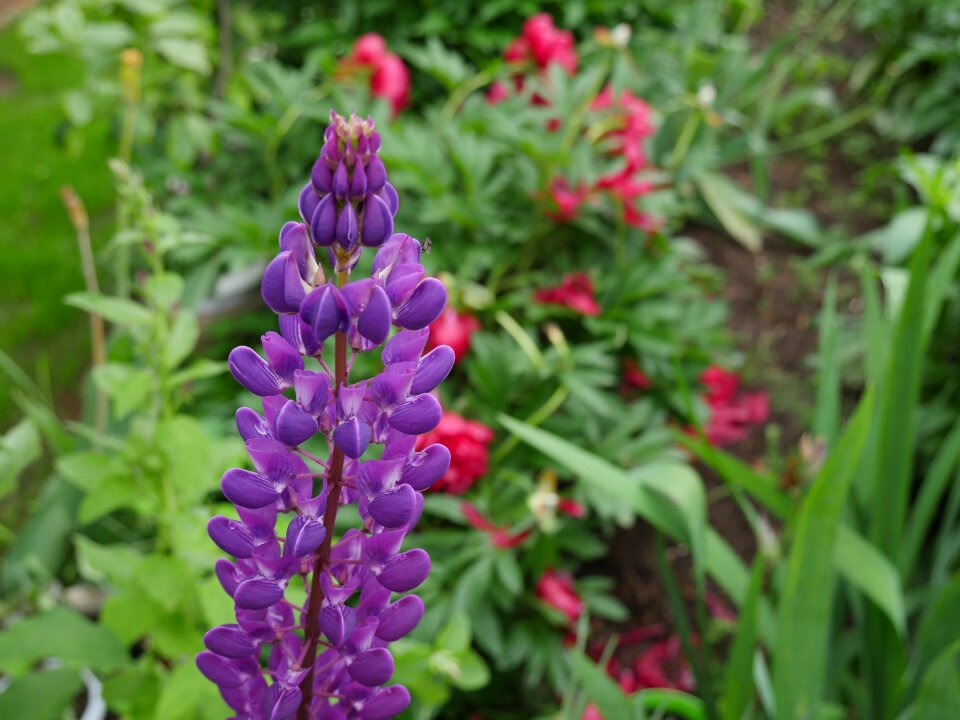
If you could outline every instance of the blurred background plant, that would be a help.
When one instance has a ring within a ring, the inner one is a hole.
[[[444,419],[426,441],[447,444],[454,463],[429,495],[416,540],[436,561],[422,593],[429,610],[417,632],[397,645],[397,679],[415,695],[409,717],[572,718],[950,718],[957,698],[960,423],[956,372],[960,203],[953,106],[956,13],[949,3],[693,1],[592,2],[293,3],[59,0],[28,7],[0,31],[0,152],[4,157],[1,369],[11,392],[0,396],[4,632],[0,633],[0,717],[216,718],[229,711],[191,663],[204,627],[229,620],[211,565],[218,552],[204,531],[206,517],[229,512],[216,481],[241,455],[228,410],[242,395],[222,373],[228,348],[250,341],[270,319],[257,288],[277,228],[294,216],[331,108],[370,110],[384,137],[382,155],[400,196],[399,225],[427,242],[426,266],[446,283],[452,301],[430,338],[455,348],[458,363],[442,391]]]

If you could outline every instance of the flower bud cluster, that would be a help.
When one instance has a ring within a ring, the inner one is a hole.
[[[262,413],[242,407],[235,417],[254,469],[229,469],[220,481],[223,493],[235,506],[239,520],[217,516],[207,526],[213,542],[236,559],[217,561],[216,575],[236,606],[236,622],[209,630],[196,663],[242,720],[307,718],[382,720],[403,712],[411,698],[403,685],[385,686],[395,670],[387,645],[417,626],[425,607],[417,595],[401,595],[418,587],[429,574],[430,559],[422,549],[401,550],[401,543],[422,514],[423,492],[449,468],[450,452],[439,443],[416,450],[417,435],[434,429],[442,411],[432,392],[454,365],[454,351],[442,345],[423,355],[431,323],[442,313],[447,292],[420,264],[421,243],[392,229],[398,201],[377,153],[381,141],[371,121],[333,115],[322,151],[299,201],[303,223],[288,222],[280,232],[280,252],[264,271],[261,291],[266,304],[279,315],[279,331],[262,336],[263,356],[247,346],[232,350],[228,366],[239,383],[262,400]],[[382,372],[366,380],[348,378],[355,354],[381,348]],[[339,506],[354,503],[362,523],[334,540],[334,523]],[[378,247],[370,277],[349,279],[363,246]],[[303,608],[284,598],[289,584],[301,582],[308,594]],[[327,460],[317,457],[300,447],[320,435],[327,445]],[[314,248],[326,248],[336,280],[326,281]],[[371,444],[383,446],[379,453],[366,453]],[[277,527],[281,514],[291,519]]]

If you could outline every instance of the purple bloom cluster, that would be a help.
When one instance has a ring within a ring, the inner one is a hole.
[[[442,444],[415,451],[416,437],[438,425],[442,409],[432,393],[455,362],[453,350],[443,345],[422,356],[431,324],[446,304],[446,291],[440,282],[424,275],[419,241],[392,231],[398,200],[377,154],[381,140],[371,120],[333,114],[321,153],[298,203],[303,221],[286,223],[280,233],[280,253],[264,270],[262,298],[279,316],[279,333],[269,332],[261,338],[265,357],[246,346],[230,353],[229,368],[240,384],[262,399],[263,414],[242,407],[235,417],[255,470],[232,468],[221,479],[222,492],[236,507],[239,521],[218,515],[209,522],[209,536],[236,561],[218,560],[215,573],[235,603],[237,623],[211,629],[203,639],[208,650],[197,655],[198,668],[217,685],[239,719],[383,720],[404,711],[411,699],[403,685],[385,686],[394,672],[393,659],[386,646],[415,628],[425,609],[417,595],[392,596],[413,590],[427,578],[431,560],[421,548],[401,552],[401,542],[423,512],[423,492],[448,469],[450,454]],[[355,355],[381,346],[382,372],[372,378],[351,381],[349,374]],[[334,543],[334,523],[339,506],[355,502],[363,526],[348,530]],[[378,248],[369,278],[349,279],[364,246]],[[302,581],[308,594],[306,607],[297,607],[283,597],[289,582]],[[326,461],[298,447],[319,434],[327,441]],[[335,277],[327,282],[314,248],[325,246]],[[282,536],[276,528],[279,513],[293,514]],[[333,369],[323,358],[332,339]],[[366,453],[372,444],[383,445],[380,453]]]

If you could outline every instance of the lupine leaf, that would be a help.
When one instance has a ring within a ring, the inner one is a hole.
[[[69,664],[103,670],[110,670],[124,665],[129,661],[122,643],[110,630],[95,624],[75,611],[64,608],[55,608],[41,614],[21,620],[0,635],[0,669],[15,674],[22,673],[38,660],[46,658],[58,658]]]
[[[61,668],[31,674],[15,678],[11,683],[0,695],[0,717],[13,719],[20,718],[34,720],[60,720],[84,685],[76,670]]]
[[[105,296],[91,293],[74,293],[66,296],[64,300],[67,304],[94,314],[98,314],[108,322],[125,327],[142,327],[150,324],[153,319],[152,313],[144,306],[133,301],[122,298]]]

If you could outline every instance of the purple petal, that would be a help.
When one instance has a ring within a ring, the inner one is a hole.
[[[404,233],[396,233],[378,249],[372,265],[371,276],[380,277],[386,271],[398,264],[419,263],[422,249],[420,243],[415,239]]]
[[[345,304],[338,289],[331,284],[327,283],[316,288],[306,296],[300,308],[300,314],[311,329],[317,341],[322,342],[341,329],[346,316]]]
[[[215,564],[215,573],[225,591],[232,597],[235,593],[240,581],[237,573],[237,569],[233,562],[223,559],[218,559]]]
[[[420,621],[424,613],[424,604],[421,598],[415,595],[406,595],[391,605],[380,615],[376,636],[382,640],[389,642],[397,641],[415,628]]]
[[[241,437],[245,440],[256,438],[269,437],[269,429],[264,417],[249,407],[242,407],[237,410],[235,418],[237,429]]]
[[[367,390],[365,385],[359,383],[352,385],[344,385],[340,387],[337,393],[337,402],[338,416],[342,419],[347,419],[360,413],[363,401],[366,397]]]
[[[271,687],[271,691],[276,697],[272,710],[268,716],[268,720],[287,720],[292,717],[294,713],[300,705],[302,698],[301,690],[295,685],[291,687],[283,687],[279,685],[275,685]]]
[[[336,446],[342,450],[347,457],[357,459],[361,457],[369,444],[372,436],[372,431],[369,425],[360,421],[356,416],[337,426],[333,431],[332,438]]]
[[[393,266],[387,278],[386,289],[391,304],[398,307],[410,299],[414,291],[422,281],[425,273],[423,266],[419,263],[404,263]]]
[[[411,362],[388,364],[383,372],[375,377],[371,384],[371,395],[374,401],[383,409],[387,409],[405,400],[409,397],[411,387],[416,371],[416,365]]]
[[[245,346],[241,346],[233,349],[228,358],[228,365],[231,372],[237,381],[250,392],[261,397],[275,395],[281,392],[284,386],[281,378],[269,365],[266,361],[251,348]]]
[[[242,630],[235,624],[217,626],[207,632],[203,639],[205,646],[211,651],[219,655],[231,658],[244,658],[255,654],[257,650],[256,646]]]
[[[419,359],[429,337],[429,330],[425,328],[416,331],[410,330],[402,330],[392,337],[385,345],[381,355],[382,360],[385,365],[389,365],[400,362],[414,361]]]
[[[438,400],[431,394],[421,394],[396,406],[389,416],[389,424],[395,429],[411,435],[416,435],[427,432],[436,427],[442,417],[442,410]]]
[[[207,529],[212,540],[224,551],[238,558],[250,558],[253,544],[253,537],[245,525],[236,521],[223,516],[215,516],[208,522]]]
[[[423,451],[414,454],[404,469],[400,481],[410,485],[414,490],[422,492],[428,488],[448,470],[451,460],[450,450],[444,445],[438,443],[429,446]]]
[[[304,516],[297,516],[291,522],[287,530],[285,551],[296,557],[304,557],[312,554],[321,544],[327,532],[319,518],[308,518]]]
[[[329,194],[332,190],[332,180],[333,174],[324,157],[319,157],[314,164],[311,173],[311,182],[313,187],[317,194],[322,195]]]
[[[279,495],[274,483],[259,474],[237,468],[229,469],[221,478],[221,489],[225,497],[236,504],[247,508],[258,508],[266,506],[275,502]]]
[[[391,214],[395,216],[398,210],[399,203],[399,199],[396,189],[387,181],[378,196],[384,201],[390,210]]]
[[[311,183],[307,183],[302,190],[298,199],[298,208],[301,216],[305,222],[310,223],[315,213],[319,199],[313,188]]]
[[[394,227],[393,214],[385,202],[379,197],[369,193],[365,198],[362,220],[361,243],[368,247],[379,247],[392,236]]]
[[[317,420],[296,402],[288,400],[278,414],[276,422],[276,438],[289,447],[295,447],[309,439],[318,431]]]
[[[367,182],[365,169],[362,163],[357,163],[354,167],[350,182],[349,194],[351,198],[358,199],[364,196],[367,191]]]
[[[329,605],[322,608],[319,615],[319,622],[320,628],[327,639],[334,647],[341,647],[347,638],[352,627],[351,618],[352,610],[339,605]]]
[[[366,165],[365,174],[367,186],[367,190],[372,193],[378,193],[383,187],[386,181],[387,176],[385,167],[381,159],[377,156],[373,154],[369,159]]]
[[[284,583],[278,580],[261,577],[256,577],[241,582],[237,588],[234,598],[237,606],[244,609],[260,609],[268,607],[278,602],[283,596]]]
[[[341,161],[334,172],[332,180],[332,192],[339,198],[344,198],[348,195],[350,186],[348,172],[345,162]]]
[[[357,329],[363,337],[378,345],[386,340],[390,332],[392,308],[386,293],[380,286],[375,286],[372,291],[366,306],[358,318]]]
[[[239,687],[246,679],[238,663],[234,661],[208,651],[197,654],[196,661],[198,669],[210,680],[219,686],[229,688]]]
[[[390,720],[405,710],[411,702],[411,697],[407,688],[402,685],[394,685],[381,690],[365,701],[359,713],[362,720]]]
[[[389,680],[394,671],[394,664],[392,656],[389,651],[384,648],[375,648],[360,652],[348,667],[348,672],[354,680],[369,687],[376,687]]]
[[[312,240],[317,246],[328,247],[333,243],[336,235],[337,217],[336,201],[332,193],[325,196],[320,200],[310,221],[310,229]]]
[[[369,505],[369,514],[380,524],[387,528],[397,528],[406,524],[412,516],[416,505],[416,493],[410,485],[402,484],[390,490],[377,495]]]
[[[304,370],[294,373],[294,386],[297,403],[310,414],[317,415],[321,413],[331,398],[330,388],[331,384],[329,376],[325,373]]]
[[[443,284],[435,278],[429,277],[421,282],[412,293],[408,301],[401,306],[397,312],[395,319],[396,324],[403,328],[415,330],[426,327],[438,317],[442,311],[447,299],[447,291]]]
[[[431,564],[429,556],[423,549],[415,548],[399,555],[387,563],[377,577],[379,582],[385,587],[395,592],[407,592],[419,586],[429,575]]]
[[[455,362],[455,353],[449,346],[440,345],[422,358],[410,389],[411,394],[418,394],[430,392],[448,376]]]
[[[335,237],[340,246],[347,250],[351,249],[357,244],[358,228],[358,220],[355,208],[352,203],[347,202],[338,214],[337,219]]]
[[[261,340],[269,365],[282,379],[287,386],[292,385],[294,373],[298,370],[304,370],[303,359],[299,352],[278,333],[271,331],[262,336]]]

